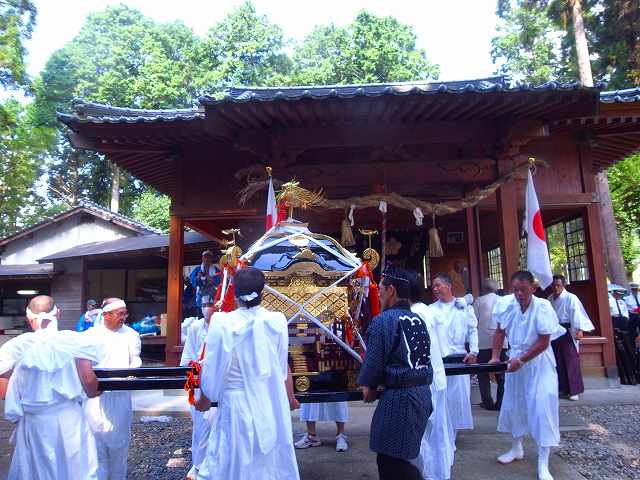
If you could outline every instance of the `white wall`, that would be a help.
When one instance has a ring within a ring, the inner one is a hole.
[[[37,259],[83,244],[99,241],[107,241],[136,235],[132,231],[108,222],[96,217],[89,217],[85,214],[78,214],[40,229],[32,234],[9,243],[0,254],[0,264],[32,264],[37,263]],[[87,217],[94,221],[86,221]]]

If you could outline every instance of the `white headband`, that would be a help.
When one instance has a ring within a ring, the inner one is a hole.
[[[121,308],[127,308],[126,303],[122,300],[117,300],[115,301],[110,303],[106,305],[102,308],[103,313],[107,313]]]
[[[248,302],[258,297],[260,295],[256,292],[253,292],[248,294],[237,297],[244,302]]]
[[[37,321],[38,326],[40,327],[45,319],[50,321],[49,327],[53,327],[53,329],[57,329],[57,320],[58,310],[55,304],[50,312],[43,312],[35,313],[31,311],[29,307],[26,308],[26,314],[27,318]]]

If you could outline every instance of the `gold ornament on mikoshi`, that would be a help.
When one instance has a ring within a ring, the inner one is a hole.
[[[278,196],[278,201],[283,201],[289,209],[289,216],[292,218],[293,208],[300,208],[304,210],[318,205],[324,201],[324,198],[321,190],[314,192],[307,190],[299,186],[299,182],[295,181],[290,181],[282,185],[282,189]]]
[[[376,250],[371,247],[372,236],[378,234],[378,230],[360,229],[360,233],[368,237],[368,241],[369,247],[363,251],[362,255],[363,259],[368,265],[370,270],[374,270],[378,265],[380,261],[380,254]]]
[[[222,256],[219,263],[220,268],[223,269],[227,265],[234,267],[237,265],[239,257],[243,254],[242,249],[236,245],[236,234],[241,237],[240,229],[236,228],[222,230],[222,233],[226,235],[232,235],[233,239],[227,241],[228,248],[222,250],[223,255]]]
[[[311,385],[309,377],[303,375],[296,378],[295,383],[295,385],[296,391],[300,392],[304,392],[308,391]]]

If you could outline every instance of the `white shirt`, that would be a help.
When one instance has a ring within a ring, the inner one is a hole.
[[[492,314],[493,309],[496,302],[500,297],[496,294],[492,292],[478,297],[473,305],[473,307],[478,323],[478,349],[491,349],[493,345],[493,339],[497,329],[497,325],[494,320]],[[507,348],[506,339],[502,348]]]
[[[86,331],[86,334],[96,336],[98,340],[105,343],[106,352],[105,356],[96,367],[100,368],[136,368],[141,366],[141,341],[138,332],[126,325],[121,326],[117,331],[113,331],[107,328],[104,324],[100,324]]]
[[[564,289],[559,296],[551,295],[548,298],[554,309],[561,325],[565,326],[569,323],[572,334],[575,340],[575,335],[578,330],[586,332],[593,331],[594,327],[578,297],[574,294]]]
[[[455,354],[466,354],[465,343],[469,343],[470,352],[477,355],[478,351],[478,337],[477,320],[472,309],[463,298],[456,298],[450,302],[444,302],[439,300],[429,306],[433,313],[435,320],[435,327],[443,357]]]
[[[632,293],[624,297],[624,301],[627,307],[629,312],[633,312],[634,311],[638,308],[640,308],[640,294],[634,296],[633,291]]]
[[[616,300],[613,295],[609,294],[609,301],[610,313],[612,317],[617,317],[621,315],[626,318],[629,318],[629,311],[626,304],[624,300],[620,299]]]
[[[514,358],[523,354],[531,348],[537,341],[540,335],[550,335],[553,340],[563,335],[566,331],[559,323],[556,313],[549,301],[533,296],[531,302],[526,311],[522,312],[520,305],[513,294],[501,298],[495,303],[493,314],[496,322],[501,329],[505,331],[510,346],[509,357]],[[549,357],[555,365],[555,361],[551,343],[541,355]]]

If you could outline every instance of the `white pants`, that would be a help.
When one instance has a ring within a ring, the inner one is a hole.
[[[58,405],[49,406],[38,411],[28,411],[26,406],[24,415],[18,423],[15,433],[15,448],[8,476],[9,480],[96,480],[96,450],[94,438],[85,419],[80,405],[72,400]]]
[[[215,408],[211,408],[205,412],[199,412],[194,406],[190,406],[190,410],[192,421],[192,464],[197,468],[199,468],[205,458],[206,454],[211,427],[215,414],[216,410]]]
[[[127,476],[129,441],[123,447],[115,448],[109,447],[105,442],[100,440],[100,436],[96,435],[96,444],[98,463],[98,480],[126,480]]]

